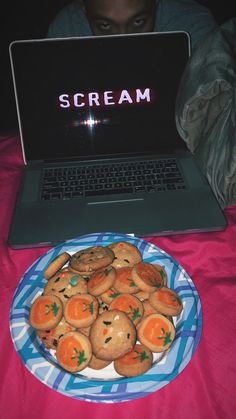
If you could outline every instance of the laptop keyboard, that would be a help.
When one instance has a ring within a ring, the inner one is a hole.
[[[141,192],[152,193],[158,191],[185,189],[186,185],[178,167],[176,159],[172,158],[157,160],[148,160],[132,162],[126,162],[93,166],[87,166],[56,168],[44,169],[42,182],[41,197],[42,200],[56,200],[61,199],[66,200],[70,199],[101,195],[132,193],[137,193]]]

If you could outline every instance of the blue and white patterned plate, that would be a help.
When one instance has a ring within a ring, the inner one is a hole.
[[[186,366],[190,361],[199,343],[202,330],[202,312],[200,299],[193,282],[184,269],[167,253],[154,245],[144,240],[124,234],[108,233],[95,233],[69,240],[53,248],[40,258],[26,271],[17,288],[13,299],[10,314],[10,328],[12,338],[15,348],[28,370],[42,382],[51,388],[66,395],[77,399],[95,402],[110,403],[127,401],[145,396],[158,390],[173,380]],[[86,247],[97,245],[106,246],[117,241],[127,241],[137,246],[146,262],[156,263],[164,266],[168,276],[168,286],[176,291],[182,300],[184,308],[180,316],[175,317],[176,337],[169,350],[164,356],[155,355],[155,361],[151,369],[143,375],[132,378],[119,377],[111,364],[103,370],[98,371],[87,368],[79,373],[71,374],[60,368],[52,351],[48,351],[37,337],[35,331],[29,324],[29,310],[35,298],[41,294],[46,283],[43,273],[47,265],[58,255],[66,251],[71,254]]]

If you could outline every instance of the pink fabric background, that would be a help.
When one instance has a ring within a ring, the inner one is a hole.
[[[116,417],[125,418],[192,419],[234,419],[236,415],[236,398],[235,394],[236,382],[236,207],[229,207],[224,210],[229,223],[227,229],[221,232],[153,238],[146,238],[169,253],[182,265],[192,278],[200,295],[203,311],[203,331],[199,346],[191,361],[179,376],[160,390],[146,397],[132,401],[113,404],[101,404],[76,400],[58,393],[44,385],[27,370],[13,346],[9,329],[9,312],[13,295],[19,281],[27,268],[48,249],[12,250],[6,242],[15,199],[20,180],[23,164],[18,134],[0,135],[0,317],[0,418],[18,419],[81,418],[110,419]]]

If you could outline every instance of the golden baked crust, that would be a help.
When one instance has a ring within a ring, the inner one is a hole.
[[[126,314],[118,310],[110,310],[100,315],[91,326],[90,337],[93,352],[96,357],[104,360],[111,361],[129,352],[133,347],[136,341],[136,330],[132,321],[128,318]]]
[[[113,263],[112,261],[112,266],[113,266],[117,269],[123,267],[128,267],[126,266],[132,267],[137,263],[138,263],[142,260],[142,256],[138,248],[134,245],[128,242],[119,241],[121,242],[112,243],[112,244],[108,246],[113,252],[115,256]]]
[[[94,246],[81,250],[73,254],[70,260],[70,264],[71,268],[79,272],[83,272],[84,273],[92,271],[105,267],[109,265],[113,262],[114,257],[114,253],[112,251],[109,247],[97,246]]]
[[[70,259],[70,254],[66,252],[63,252],[63,253],[57,256],[47,267],[44,272],[44,278],[48,280],[49,279],[57,273]]]

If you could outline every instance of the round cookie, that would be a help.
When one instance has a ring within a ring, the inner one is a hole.
[[[114,287],[112,287],[106,291],[103,293],[102,293],[100,297],[102,301],[106,304],[110,305],[113,300],[119,295],[120,295],[120,291],[119,293]]]
[[[109,265],[113,262],[114,257],[114,253],[112,251],[109,247],[97,246],[94,246],[78,251],[72,255],[69,264],[71,268],[77,271],[85,273],[87,272],[94,271],[98,269],[103,268]]]
[[[117,310],[110,310],[100,315],[91,326],[90,337],[93,353],[97,358],[109,361],[119,358],[132,350],[136,341],[136,330],[133,323],[124,312]]]
[[[64,309],[64,315],[67,322],[73,326],[77,328],[84,328],[90,326],[98,316],[98,305],[99,307],[98,301],[95,297],[89,294],[76,294],[69,299],[66,303]]]
[[[38,336],[44,344],[48,349],[56,349],[58,344],[59,339],[66,333],[75,330],[75,327],[72,326],[66,322],[64,317],[62,317],[62,318],[56,327],[52,329],[48,330],[38,330],[37,333]]]
[[[87,281],[82,277],[78,274],[75,274],[67,270],[62,270],[56,275],[49,279],[44,289],[43,295],[48,295],[53,294],[60,298],[64,305],[72,295],[78,294],[87,293]]]
[[[143,306],[141,301],[133,295],[127,293],[123,293],[118,296],[115,299],[110,305],[110,310],[114,310],[114,309],[122,311],[131,319],[136,326],[140,321],[143,315]]]
[[[150,369],[153,361],[153,355],[150,349],[146,347],[142,344],[137,343],[131,351],[122,357],[114,361],[114,367],[117,373],[123,376],[132,377],[143,374]]]
[[[142,302],[149,299],[149,295],[151,294],[145,291],[140,291],[136,293],[135,296],[141,300],[139,301],[143,301]]]
[[[158,310],[157,310],[150,304],[149,300],[145,300],[142,302],[144,310],[143,316],[145,317],[151,314],[154,314],[158,312]]]
[[[132,278],[132,267],[122,267],[116,270],[116,276],[114,284],[114,286],[117,290],[118,291],[122,293],[126,293],[133,294],[138,292],[139,290]]]
[[[70,259],[70,254],[66,252],[63,252],[63,253],[59,255],[51,262],[49,264],[45,270],[44,273],[44,278],[47,280],[56,274]]]
[[[38,330],[48,330],[56,327],[60,321],[63,313],[61,300],[55,295],[50,295],[46,296],[40,296],[36,298],[32,305],[30,309],[29,320],[32,327]]]
[[[92,350],[90,342],[88,338],[83,334],[76,331],[66,333],[59,341],[56,352],[56,357],[60,365],[66,370],[70,372],[77,372],[83,370],[89,363],[92,356]]]
[[[95,355],[93,354],[89,364],[89,367],[93,369],[98,370],[102,369],[109,365],[112,362],[110,361],[102,360],[95,357]]]
[[[162,266],[158,264],[152,264],[158,271],[160,274],[162,278],[163,282],[163,286],[167,286],[167,273],[164,266]]]
[[[161,287],[164,285],[164,281],[162,275],[155,266],[150,263],[144,262],[140,262],[133,267],[132,273],[132,277],[136,285],[143,291],[150,293],[154,292],[156,289]]]
[[[156,310],[165,315],[174,316],[179,315],[183,309],[183,305],[177,293],[173,290],[167,287],[162,287],[151,294],[149,299],[150,303]]]
[[[132,267],[137,263],[138,263],[142,260],[142,256],[138,248],[134,245],[132,243],[120,241],[121,242],[112,243],[112,244],[108,246],[113,252],[115,256],[114,260],[112,264],[116,269],[127,266]]]
[[[116,271],[113,267],[109,266],[109,267],[102,268],[93,273],[88,281],[87,285],[88,287],[88,291],[91,295],[98,296],[100,295],[112,287],[116,277]]]
[[[138,338],[141,343],[149,348],[153,352],[163,352],[169,348],[173,341],[175,337],[175,329],[173,323],[161,314],[157,313],[155,314],[151,314],[143,319],[139,325],[138,330]]]

